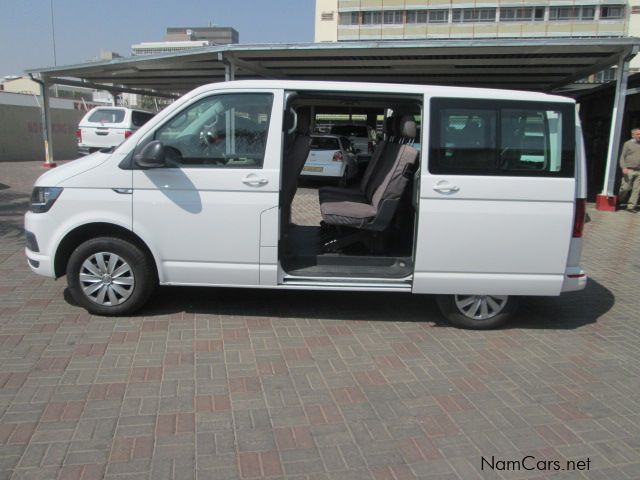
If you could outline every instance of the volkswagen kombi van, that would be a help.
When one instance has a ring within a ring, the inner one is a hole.
[[[584,288],[587,278],[579,263],[586,191],[585,164],[580,127],[573,99],[537,93],[431,86],[270,80],[217,83],[194,89],[153,118],[111,153],[98,152],[45,173],[37,180],[25,220],[27,261],[35,273],[56,278],[66,275],[70,293],[89,312],[102,315],[126,315],[142,308],[157,284],[165,285],[402,292],[436,295],[443,314],[457,327],[494,328],[513,316],[519,296],[552,296]],[[318,211],[323,220],[316,225],[298,225],[291,221],[291,209],[303,165],[309,153],[313,107],[357,105],[385,112],[385,130],[359,183],[346,187],[321,187],[318,192]]]

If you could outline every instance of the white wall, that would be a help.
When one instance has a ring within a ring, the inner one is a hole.
[[[314,42],[337,42],[338,10],[338,0],[316,0],[315,25],[315,31]],[[322,20],[322,13],[329,13],[333,11],[333,20]]]

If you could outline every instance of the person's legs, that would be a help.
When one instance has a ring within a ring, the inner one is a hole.
[[[631,192],[627,205],[627,209],[635,209],[638,207],[638,203],[640,196],[640,171],[634,171],[628,176],[630,180]]]
[[[619,204],[627,204],[628,206],[628,202],[632,189],[632,185],[631,176],[628,174],[623,174],[621,178],[621,183],[618,194],[618,200]]]

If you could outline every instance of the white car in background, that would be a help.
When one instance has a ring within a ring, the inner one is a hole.
[[[330,134],[347,137],[354,147],[354,151],[357,155],[356,159],[358,163],[365,163],[369,161],[375,149],[377,142],[376,130],[369,126],[360,124],[338,124],[331,127]]]
[[[310,151],[301,173],[302,176],[315,177],[329,177],[338,179],[338,183],[343,186],[347,184],[349,180],[357,174],[356,152],[348,138],[335,135],[311,135],[312,141]]]
[[[155,115],[153,113],[141,110],[115,106],[113,107],[95,107],[86,114],[80,122],[76,131],[76,135],[78,142],[78,150],[80,154],[85,155],[99,150],[118,146]]]

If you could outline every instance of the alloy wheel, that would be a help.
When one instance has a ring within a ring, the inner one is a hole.
[[[82,263],[79,274],[79,280],[83,292],[91,301],[104,306],[114,306],[124,303],[131,295],[135,287],[135,280],[132,268],[122,257],[110,252],[99,252],[93,254]]]

